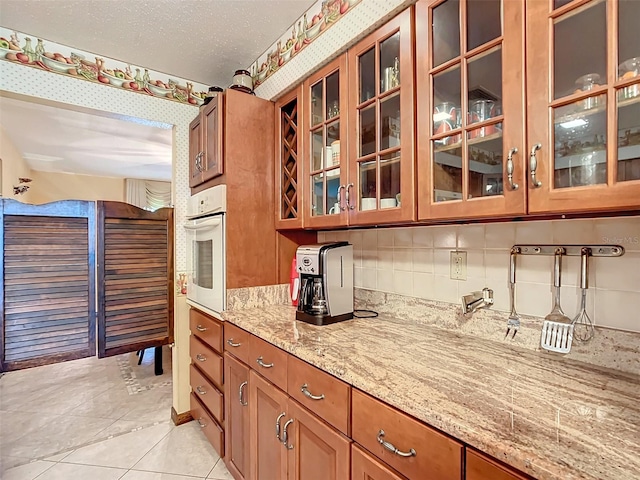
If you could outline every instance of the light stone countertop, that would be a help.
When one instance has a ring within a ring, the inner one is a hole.
[[[397,319],[385,313],[374,319],[357,319],[320,327],[296,321],[294,308],[285,304],[223,312],[224,319],[244,329],[375,397],[536,478],[557,480],[588,479],[636,480],[640,478],[640,375],[555,356],[430,325],[415,320]]]

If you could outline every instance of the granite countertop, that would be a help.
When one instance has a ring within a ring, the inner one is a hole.
[[[330,373],[357,388],[536,478],[547,480],[596,479],[637,480],[640,476],[640,375],[616,370],[525,349],[511,344],[494,341],[384,314],[377,318],[357,319],[320,327],[296,321],[294,308],[286,305],[272,305],[263,307],[223,312],[224,319]]]

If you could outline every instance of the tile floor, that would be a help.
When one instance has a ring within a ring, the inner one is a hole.
[[[164,352],[164,375],[156,377],[153,372],[153,349],[148,349],[142,365],[138,366],[136,354],[132,353],[106,359],[89,358],[6,373],[0,377],[0,477],[4,480],[66,480],[86,478],[93,480],[163,480],[232,479],[223,462],[208,442],[194,421],[177,427],[170,420],[172,397],[170,353],[168,349]]]

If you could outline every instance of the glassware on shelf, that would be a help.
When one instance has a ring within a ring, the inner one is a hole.
[[[620,64],[619,69],[619,80],[629,80],[640,76],[640,57],[635,57],[630,59],[629,59]],[[624,100],[640,96],[640,84],[636,83],[623,88],[618,92],[618,100]]]
[[[339,104],[337,100],[334,100],[328,111],[328,118],[330,119],[335,117],[339,115],[340,113],[340,109]]]
[[[591,73],[579,77],[575,82],[576,89],[575,93],[579,93],[585,91],[589,91],[600,85],[601,85],[601,79],[599,74],[595,73]],[[582,109],[587,110],[601,106],[600,96],[586,98],[581,103]]]

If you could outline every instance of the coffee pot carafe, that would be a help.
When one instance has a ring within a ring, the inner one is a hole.
[[[319,325],[323,325],[353,318],[353,247],[347,242],[335,242],[298,247],[296,254],[296,264],[300,279],[300,288],[296,315],[296,319]]]

